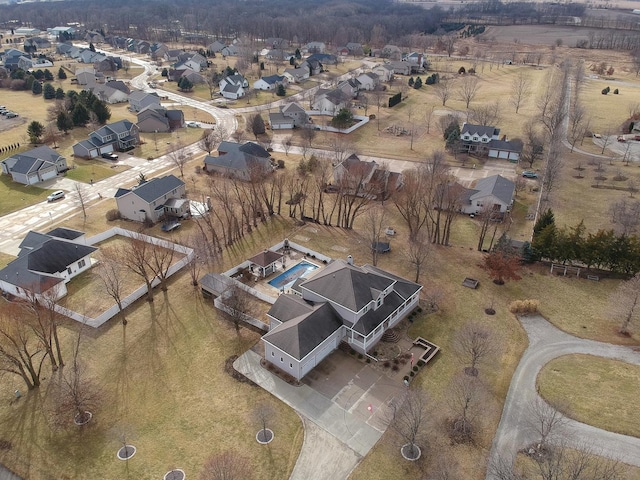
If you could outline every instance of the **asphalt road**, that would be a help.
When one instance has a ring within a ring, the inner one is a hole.
[[[555,358],[569,354],[581,353],[621,360],[636,365],[640,365],[640,354],[629,347],[617,346],[590,340],[580,339],[559,330],[541,316],[527,316],[519,318],[529,337],[529,345],[522,357],[515,372],[506,398],[502,416],[492,444],[489,463],[498,458],[512,459],[519,450],[539,440],[535,432],[526,425],[531,425],[531,415],[529,407],[538,396],[536,385],[537,376],[544,365]],[[632,437],[609,432],[568,418],[566,430],[569,435],[563,439],[571,446],[582,449],[587,444],[601,455],[620,460],[625,463],[640,467],[640,438]],[[486,476],[487,480],[498,480],[488,472]]]

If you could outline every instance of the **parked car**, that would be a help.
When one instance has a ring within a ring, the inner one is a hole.
[[[59,191],[55,191],[48,196],[47,198],[47,202],[52,202],[57,200],[62,199],[65,197],[65,192],[61,190],[57,190]]]
[[[200,126],[197,122],[191,121],[185,123],[187,127],[196,128],[200,128]]]
[[[618,136],[617,139],[618,142],[626,142],[626,138],[625,137],[621,135],[622,136]]]
[[[7,118],[15,118],[19,116],[17,113],[13,112],[8,112],[6,115]]]
[[[101,154],[101,156],[102,158],[110,160],[118,160],[118,155],[113,153],[105,153]]]
[[[530,171],[523,171],[522,173],[522,177],[527,178],[531,178],[533,179],[538,178],[538,174],[536,172]]]

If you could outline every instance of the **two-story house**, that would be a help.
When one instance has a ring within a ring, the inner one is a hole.
[[[105,153],[111,153],[115,151],[127,151],[133,149],[140,143],[139,132],[137,125],[127,120],[119,120],[121,121],[106,125],[95,131],[89,134],[89,138],[73,145],[73,151],[75,156],[86,158],[95,158]]]
[[[204,171],[211,173],[217,173],[228,177],[235,178],[246,181],[258,179],[264,179],[265,176],[273,172],[270,155],[268,151],[256,143],[252,142],[248,142],[241,144],[235,142],[223,141],[218,148],[218,156],[206,156],[204,160]]]
[[[394,326],[408,314],[418,303],[422,286],[370,265],[355,266],[351,257],[346,260],[336,260],[321,271],[295,287],[297,293],[280,295],[269,311],[270,331],[262,337],[265,347],[265,360],[300,380],[333,351],[344,341],[353,349],[365,355],[375,346],[385,331]]]
[[[130,220],[142,222],[149,221],[155,223],[167,216],[180,218],[189,214],[190,210],[189,201],[186,197],[185,183],[173,175],[166,176],[152,179],[130,189],[119,188],[115,195],[117,206],[122,217]]]
[[[401,173],[391,171],[386,168],[381,167],[374,161],[363,161],[355,154],[353,154],[345,160],[334,166],[333,173],[333,179],[336,187],[343,192],[351,195],[364,196],[386,199],[392,193],[402,187],[403,183],[403,177]]]
[[[489,151],[489,145],[492,140],[499,140],[500,129],[493,126],[476,125],[464,122],[462,127],[460,135],[462,142],[463,148],[470,153],[478,153],[483,154]]]

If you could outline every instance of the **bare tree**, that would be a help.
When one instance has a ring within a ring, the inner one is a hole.
[[[86,200],[85,191],[83,186],[81,186],[79,182],[75,182],[75,188],[77,195],[78,201],[82,210],[83,216],[85,220],[87,218],[86,209]]]
[[[216,147],[218,143],[216,136],[213,130],[204,129],[201,138],[198,143],[199,148],[211,155],[211,153]]]
[[[166,292],[168,287],[167,282],[169,275],[169,270],[174,261],[175,253],[174,249],[170,247],[165,247],[154,243],[149,246],[148,266],[153,273],[160,281],[161,290]]]
[[[100,392],[97,386],[88,376],[86,369],[79,359],[79,354],[82,338],[82,329],[78,334],[74,347],[72,361],[61,373],[57,383],[57,392],[56,407],[54,413],[58,424],[62,426],[68,425],[70,419],[77,425],[83,425],[89,422],[93,416],[93,411],[96,407],[100,398]]]
[[[453,82],[450,80],[442,80],[434,87],[434,93],[437,98],[442,102],[442,106],[446,106],[446,102],[450,99],[453,93]]]
[[[414,282],[418,283],[423,269],[428,260],[431,250],[430,242],[426,235],[422,232],[418,233],[414,239],[410,239],[406,255],[410,263],[415,269],[416,274]]]
[[[426,128],[426,133],[429,134],[430,132],[430,128],[433,120],[433,116],[435,108],[436,107],[432,105],[431,107],[426,109],[425,112],[424,117]]]
[[[571,152],[573,152],[575,145],[579,139],[583,138],[586,132],[589,121],[587,120],[585,109],[579,104],[574,104],[571,110],[569,118],[569,130],[568,134],[571,145]]]
[[[43,363],[47,357],[46,351],[43,347],[41,341],[34,335],[28,319],[18,304],[9,304],[0,309],[0,372],[20,376],[29,390],[39,387]]]
[[[329,143],[329,149],[333,152],[332,165],[337,165],[348,159],[349,157],[357,152],[354,142],[347,138],[347,136],[338,134],[334,134]]]
[[[248,460],[231,451],[227,451],[214,455],[208,459],[200,476],[200,480],[243,480],[252,478],[251,468]]]
[[[534,163],[541,158],[544,150],[544,142],[543,135],[538,130],[534,122],[530,121],[525,124],[525,135],[523,149],[520,157],[522,161],[528,164],[531,169]]]
[[[121,252],[110,246],[105,246],[100,248],[100,262],[97,267],[96,271],[104,287],[105,293],[111,297],[116,302],[123,326],[127,326],[127,321],[123,309],[122,301],[124,293],[123,289],[124,285],[124,270],[125,268],[120,259]]]
[[[386,214],[383,206],[380,205],[373,208],[369,208],[365,214],[366,230],[368,233],[368,240],[370,244],[373,266],[377,265],[379,253],[379,244],[386,225]]]
[[[467,375],[475,377],[478,375],[478,366],[486,362],[497,353],[497,345],[492,331],[484,326],[474,322],[468,322],[459,330],[455,337],[454,343],[454,347],[459,359],[465,366],[464,370]]]
[[[569,419],[540,397],[536,397],[527,407],[528,417],[528,427],[535,432],[539,439],[537,442],[536,450],[542,453],[546,451],[549,443],[555,439],[561,439],[566,432],[564,431]]]
[[[409,459],[417,459],[420,454],[420,448],[417,444],[426,441],[425,432],[430,416],[431,411],[428,399],[423,390],[417,389],[406,389],[401,397],[394,399],[390,406],[390,414],[391,418],[390,425],[402,438],[407,444],[403,446],[403,452]]]
[[[496,480],[524,480],[526,479],[514,471],[515,458],[509,458],[499,455],[491,458],[488,468],[488,473]]]
[[[184,176],[184,167],[189,162],[189,158],[185,152],[184,146],[181,142],[178,142],[174,145],[174,149],[170,152],[168,156],[171,161],[179,170],[181,178],[185,177]]]
[[[631,325],[638,322],[640,315],[640,274],[636,274],[634,277],[620,284],[612,294],[610,300],[610,304],[612,309],[612,313],[615,320],[620,323],[619,332],[624,335],[630,335]]]
[[[485,398],[485,393],[482,384],[477,378],[461,373],[452,380],[447,397],[449,401],[449,406],[452,416],[450,424],[450,429],[451,439],[456,443],[472,443],[479,429],[478,420],[481,411],[481,407]]]
[[[627,198],[622,198],[610,206],[609,211],[611,218],[611,222],[616,225],[617,229],[621,234],[626,236],[634,234],[640,224],[640,201],[636,200],[632,201]],[[600,175],[602,175],[603,170],[602,168]]]
[[[153,302],[154,298],[154,294],[152,284],[154,274],[148,263],[148,256],[151,250],[149,245],[143,238],[141,234],[135,234],[129,239],[120,256],[124,265],[135,274],[143,279],[147,288],[147,301]]]
[[[309,128],[305,127],[301,129],[300,135],[302,140],[303,157],[306,157],[306,152],[312,147],[313,141],[316,136],[316,132],[314,128]]]
[[[250,295],[244,290],[232,282],[227,288],[223,294],[224,304],[229,309],[228,313],[232,321],[237,332],[240,330],[240,325],[244,320],[246,315],[248,315],[252,308],[252,300]]]
[[[512,79],[509,102],[514,106],[516,114],[519,112],[519,109],[526,98],[528,98],[531,92],[531,81],[524,71],[521,71]]]
[[[282,147],[284,151],[286,156],[288,156],[288,154],[291,148],[292,144],[292,137],[293,136],[290,135],[286,136],[282,139]]]
[[[266,442],[270,439],[272,434],[268,431],[267,424],[273,419],[275,412],[270,403],[260,402],[253,411],[253,415],[256,421],[260,424],[261,430],[259,435],[261,438],[261,440]]]
[[[469,104],[473,101],[477,94],[480,88],[479,81],[478,77],[474,76],[465,76],[462,81],[460,86],[458,89],[458,95],[460,100],[465,103],[466,108],[469,109]]]
[[[495,125],[499,123],[501,118],[500,107],[499,101],[494,101],[496,102],[479,105],[469,110],[469,116],[470,120],[479,125]]]

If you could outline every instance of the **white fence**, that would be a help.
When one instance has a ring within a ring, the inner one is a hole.
[[[123,229],[119,227],[115,227],[111,229],[94,236],[87,239],[87,245],[93,245],[99,243],[117,235],[123,236],[129,238],[137,238],[151,244],[163,247],[185,255],[184,257],[170,266],[167,272],[167,278],[173,275],[185,266],[193,259],[194,253],[193,249],[161,239]],[[116,303],[95,318],[86,316],[73,311],[59,305],[55,305],[55,310],[59,313],[89,326],[97,328],[119,313],[120,309]],[[148,292],[147,285],[143,285],[121,301],[123,309],[130,305]],[[151,281],[152,288],[157,286],[162,281],[157,277]]]
[[[369,123],[369,116],[354,115],[353,118],[358,121],[352,126],[346,129],[341,129],[329,126],[315,125],[307,126],[307,128],[314,128],[317,130],[327,131],[330,132],[348,134],[361,127]],[[322,116],[326,116],[333,117],[333,115],[329,113],[313,110],[306,111],[306,115]]]

